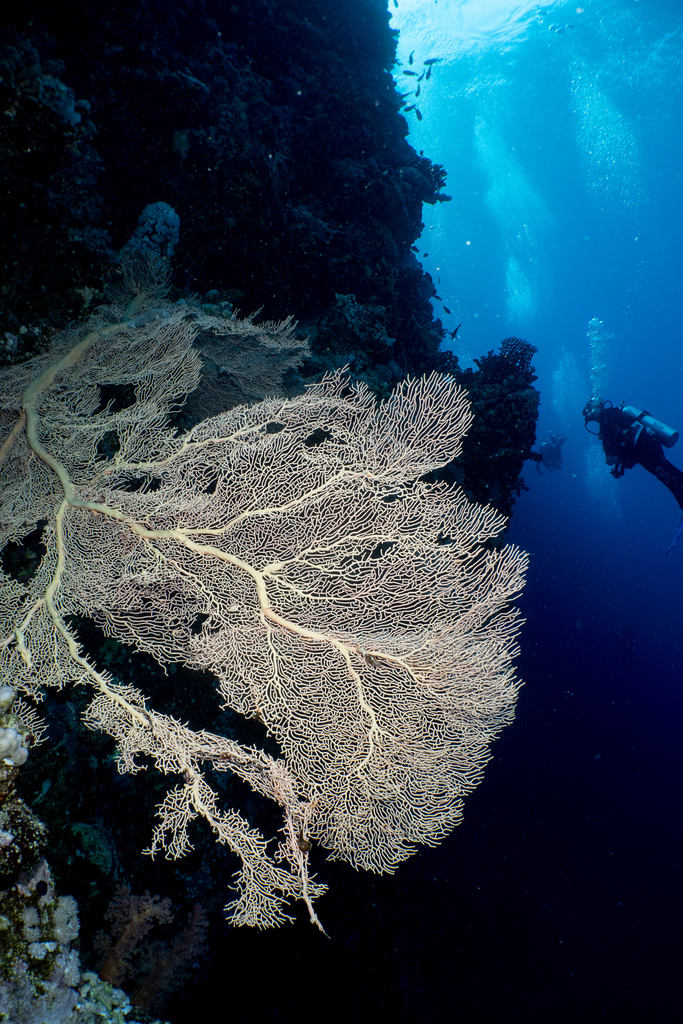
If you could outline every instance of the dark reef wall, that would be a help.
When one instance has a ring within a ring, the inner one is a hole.
[[[446,369],[451,371],[461,385],[467,389],[474,417],[460,457],[439,475],[448,482],[460,484],[470,498],[482,504],[490,504],[510,518],[516,496],[528,488],[520,474],[525,460],[539,461],[541,456],[531,450],[535,442],[540,394],[532,385],[537,380],[532,363],[536,347],[519,338],[511,337],[502,341],[497,352],[489,351],[487,355],[475,360],[476,369],[461,369],[451,354],[444,354],[443,359]]]
[[[314,1],[258,0],[237,4],[191,0],[124,2],[107,9],[79,0],[28,4],[30,19],[4,34],[2,99],[13,115],[5,120],[4,171],[13,189],[2,223],[14,260],[3,268],[2,328],[13,333],[37,318],[49,323],[77,312],[87,298],[104,287],[112,254],[131,236],[143,206],[161,200],[173,206],[181,218],[181,236],[174,260],[176,285],[193,293],[221,289],[245,312],[262,307],[264,317],[277,318],[293,313],[309,331],[334,306],[336,293],[380,307],[391,346],[383,352],[383,363],[416,373],[433,367],[441,336],[428,300],[435,290],[409,248],[420,232],[422,203],[443,200],[444,171],[411,149],[390,70],[395,58],[395,38],[382,0]]]

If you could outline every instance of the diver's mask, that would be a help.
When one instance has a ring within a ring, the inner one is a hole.
[[[586,424],[592,421],[599,422],[601,417],[602,411],[604,407],[604,403],[598,396],[593,396],[587,402],[582,412]]]
[[[603,411],[606,403],[597,396],[593,396],[588,401],[584,407],[582,414],[584,418],[584,425],[586,430],[594,436],[600,436],[598,432],[589,430],[588,423],[593,422],[600,424]]]

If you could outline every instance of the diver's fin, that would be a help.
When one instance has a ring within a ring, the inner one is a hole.
[[[676,533],[672,542],[666,550],[665,550],[664,554],[668,554],[669,551],[676,545],[683,534],[683,514],[682,512],[680,523]]]

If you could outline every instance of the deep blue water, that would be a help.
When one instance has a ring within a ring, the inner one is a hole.
[[[420,976],[425,1021],[471,1014],[502,1021],[680,1020],[676,993],[681,951],[681,739],[683,732],[683,543],[664,557],[681,515],[670,492],[638,465],[614,481],[597,444],[584,430],[581,407],[596,389],[617,404],[624,399],[683,431],[683,327],[681,318],[683,117],[683,5],[665,0],[611,0],[566,4],[399,0],[393,24],[402,30],[397,77],[404,91],[412,80],[401,69],[422,70],[424,59],[442,57],[417,99],[423,120],[408,113],[411,144],[447,168],[450,203],[426,209],[420,253],[443,301],[434,305],[449,331],[463,321],[454,347],[464,365],[512,333],[534,344],[541,401],[538,440],[550,430],[566,434],[563,468],[542,477],[529,467],[526,492],[516,503],[508,537],[533,554],[524,596],[519,671],[524,681],[514,726],[498,740],[484,782],[468,802],[465,824],[437,851],[424,854],[408,872],[433,871],[434,883],[422,877],[425,922],[421,923]],[[602,321],[598,342],[587,337],[592,318]],[[668,453],[673,463],[683,467],[683,442]]]

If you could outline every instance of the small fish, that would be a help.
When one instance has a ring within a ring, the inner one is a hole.
[[[420,111],[417,107],[415,107],[415,111],[418,121],[422,121],[422,115]]]
[[[444,306],[443,307],[444,311],[449,315],[451,314],[451,310],[448,307]]]
[[[411,104],[403,108],[404,112],[407,112],[412,110],[415,109],[414,104]]]
[[[434,64],[442,61],[442,58],[431,58],[426,60],[422,63],[426,66],[430,66]]]
[[[437,294],[435,294],[434,298],[440,301],[441,301],[441,297]]]
[[[432,69],[430,65],[426,73],[426,78],[427,80],[430,78],[431,74],[431,71]]]
[[[412,252],[418,253],[419,251],[417,247],[413,245],[410,247]]]
[[[425,71],[423,71],[421,75],[417,78],[418,83],[422,81],[425,76]]]
[[[402,72],[404,75],[409,76],[417,77],[417,73],[415,71],[409,70],[405,70],[405,68]]]
[[[428,257],[428,253],[423,253],[423,258],[427,258]]]
[[[461,326],[461,322],[455,329],[455,330],[451,332],[446,333],[450,333],[451,339],[454,340],[457,336],[458,331]]]
[[[421,86],[418,84],[417,88],[415,92],[415,97],[419,97],[420,93]]]
[[[399,4],[398,5],[398,0],[393,0],[394,6],[396,8],[398,8]]]
[[[408,61],[408,62],[411,66],[413,63],[413,56],[415,51],[412,51],[409,56]]]

